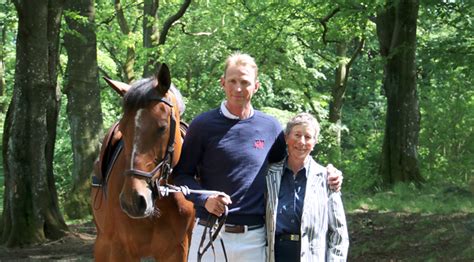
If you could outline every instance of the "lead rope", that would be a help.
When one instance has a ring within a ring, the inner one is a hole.
[[[214,261],[216,261],[216,255],[214,245],[213,243],[219,234],[222,228],[225,224],[226,219],[228,214],[228,208],[229,207],[225,206],[225,210],[223,215],[219,219],[216,215],[209,214],[208,219],[208,224],[205,226],[198,249],[198,262],[201,262],[203,256],[206,251],[211,247],[213,252],[214,257]],[[220,241],[222,248],[225,260],[227,262],[228,260],[225,247],[224,242],[222,238],[220,238]],[[209,239],[208,243],[204,246],[204,242],[206,238],[207,231],[209,235]],[[216,221],[220,221],[217,223],[216,227]]]
[[[204,253],[211,247],[212,247],[215,262],[216,257],[213,243],[215,239],[216,239],[225,223],[228,213],[228,208],[229,207],[225,206],[225,210],[221,218],[210,214],[208,218],[209,224],[205,226],[201,239],[200,245],[198,249],[198,262],[200,262]],[[184,196],[191,194],[216,195],[223,195],[223,193],[218,191],[206,190],[196,190],[190,189],[186,186],[178,186],[167,184],[162,186],[156,183],[156,189],[161,197],[165,197],[169,195],[169,193],[176,193],[181,192]],[[228,261],[225,247],[224,242],[221,237],[220,240],[226,262]],[[206,234],[209,230],[209,242],[203,248]],[[220,221],[216,225],[216,221]],[[213,230],[215,226],[215,230]]]

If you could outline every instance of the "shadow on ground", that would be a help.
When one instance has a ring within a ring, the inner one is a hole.
[[[474,261],[474,214],[459,213],[447,215],[434,215],[399,213],[385,213],[358,211],[348,215],[351,242],[348,261]],[[92,223],[70,226],[71,232],[68,236],[62,239],[36,246],[19,249],[9,249],[0,246],[0,261],[92,261],[93,244],[95,237],[95,229]]]

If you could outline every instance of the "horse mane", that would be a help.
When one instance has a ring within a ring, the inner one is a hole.
[[[147,78],[141,79],[133,83],[131,87],[124,97],[124,107],[125,111],[132,110],[137,110],[143,108],[147,106],[152,102],[160,100],[163,96],[158,90],[156,87],[157,81],[155,77],[151,77]],[[183,98],[181,94],[174,84],[171,85],[169,90],[175,95],[178,105],[177,106],[181,115],[185,111],[185,106]]]
[[[181,116],[184,113],[185,109],[185,105],[183,97],[180,92],[174,84],[172,83],[170,88],[171,92],[175,95],[178,105],[177,105]]]

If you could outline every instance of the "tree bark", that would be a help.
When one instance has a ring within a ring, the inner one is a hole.
[[[344,62],[341,58],[338,66],[335,71],[335,83],[332,88],[331,99],[329,106],[329,121],[331,124],[330,132],[333,133],[329,136],[334,139],[335,145],[330,148],[329,153],[329,159],[331,162],[338,163],[341,159],[341,151],[342,111],[344,96],[347,89],[347,84],[352,64],[361,52],[365,42],[365,39],[354,39],[353,41],[356,45],[355,49],[349,61]],[[336,55],[340,58],[346,57],[348,48],[348,43],[340,42],[336,44]]]
[[[157,51],[157,46],[158,38],[157,25],[156,21],[158,20],[157,12],[159,7],[159,0],[144,0],[144,4],[143,11],[144,15],[143,20],[143,46],[147,52],[147,57],[149,58],[144,67],[143,77],[147,77],[151,76],[154,72],[154,62],[152,58],[157,56],[153,54]]]
[[[16,55],[15,81],[13,95],[9,108],[5,125],[5,143],[3,149],[6,182],[5,187],[5,208],[3,212],[3,218],[1,242],[9,246],[20,246],[41,242],[47,239],[58,239],[64,235],[67,227],[59,211],[58,201],[53,172],[53,157],[60,95],[57,83],[57,76],[59,33],[63,1],[57,0],[41,1],[33,0],[14,1],[18,16],[18,27]]]
[[[335,83],[331,91],[331,99],[329,105],[329,121],[331,124],[330,130],[331,134],[331,140],[334,140],[334,145],[330,148],[328,157],[330,162],[334,163],[338,163],[341,159],[341,128],[342,130],[341,114],[343,103],[343,97],[345,93],[348,74],[348,69],[346,66],[347,64],[340,59],[338,66],[335,71]],[[347,52],[347,43],[336,43],[336,53],[337,57],[342,58],[346,56]]]
[[[135,77],[134,66],[136,58],[135,45],[131,45],[127,47],[126,61],[123,65],[123,70],[125,82],[130,83],[134,81]],[[122,33],[127,36],[131,36],[131,31],[125,16],[121,5],[120,0],[115,0],[114,5],[117,15],[117,20]]]
[[[382,159],[379,171],[384,185],[388,186],[398,182],[412,182],[419,183],[423,181],[420,171],[417,150],[420,125],[420,115],[417,92],[416,75],[416,32],[419,4],[419,0],[406,0],[394,1],[388,0],[385,10],[377,16],[377,33],[380,45],[381,54],[386,60],[384,75],[383,86],[387,100],[386,124],[382,152]]]
[[[70,31],[64,35],[64,43],[68,57],[67,71],[66,75],[67,81],[65,92],[68,98],[67,109],[73,153],[72,190],[65,202],[65,212],[68,217],[74,219],[82,218],[91,213],[89,200],[90,180],[94,161],[98,155],[100,138],[102,137],[102,116],[100,100],[100,91],[98,83],[98,71],[95,28],[94,23],[94,0],[67,0],[65,6],[66,10],[75,12],[82,16],[87,18],[88,24],[66,16],[66,21]]]

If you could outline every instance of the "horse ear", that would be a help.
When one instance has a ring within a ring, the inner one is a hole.
[[[168,66],[164,63],[163,62],[160,66],[156,75],[156,79],[158,80],[158,85],[157,87],[159,92],[164,95],[169,89],[171,85],[171,79],[170,72]]]
[[[123,97],[128,90],[129,90],[131,86],[128,84],[118,81],[113,80],[106,77],[103,77],[104,80],[121,96]]]

